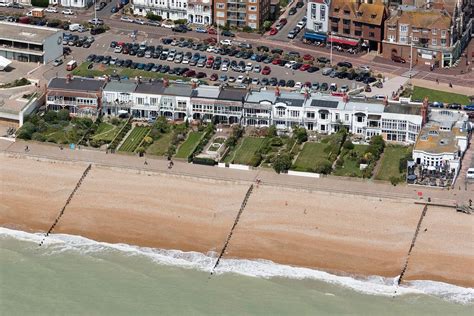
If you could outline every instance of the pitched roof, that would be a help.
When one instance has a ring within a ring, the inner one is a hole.
[[[135,92],[139,93],[150,94],[163,94],[165,90],[165,88],[162,81],[154,81],[150,82],[143,82],[137,85]]]
[[[245,97],[247,93],[247,89],[235,88],[223,88],[220,93],[218,99],[222,100],[239,101],[241,102],[245,100]]]
[[[451,17],[440,10],[428,10],[417,9],[419,10],[407,11],[402,11],[398,14],[391,17],[387,22],[387,24],[408,24],[412,27],[418,28],[431,29],[435,28],[438,29],[448,29],[451,25]]]
[[[137,84],[133,82],[129,81],[109,81],[104,89],[104,91],[116,92],[120,92],[129,93],[134,92],[137,86]]]
[[[76,77],[69,80],[66,78],[52,78],[48,85],[48,90],[55,89],[65,90],[82,91],[94,91],[98,92],[103,88],[105,84],[104,80],[91,79],[78,77]]]
[[[381,2],[377,3],[370,4],[366,3],[362,3],[358,6],[357,2],[354,0],[333,0],[331,3],[331,11],[330,16],[346,19],[350,19],[353,21],[369,24],[376,25],[381,25],[386,12],[386,8]],[[349,16],[345,15],[343,11],[348,11],[350,12]],[[336,8],[338,10],[336,13]]]

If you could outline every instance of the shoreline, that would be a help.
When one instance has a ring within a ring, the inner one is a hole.
[[[224,258],[263,259],[286,265],[311,268],[339,275],[380,276],[392,278],[400,274],[422,206],[382,197],[374,197],[288,188],[264,184],[255,190],[235,230]],[[169,174],[162,174],[131,169],[125,172],[116,167],[106,168],[95,165],[68,207],[53,233],[64,233],[106,242],[127,244],[162,249],[175,249],[205,253],[209,251],[220,252],[250,182],[243,179],[237,181],[215,180]],[[84,170],[86,165],[61,161],[41,161],[0,155],[2,178],[0,186],[4,202],[0,208],[0,226],[30,232],[47,231]],[[420,234],[408,266],[406,280],[434,280],[466,287],[474,287],[474,263],[472,217],[430,206],[426,220],[428,231]]]

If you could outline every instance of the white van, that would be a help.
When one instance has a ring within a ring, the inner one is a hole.
[[[325,67],[324,69],[323,67],[322,74],[322,75],[326,76],[330,74],[333,70],[333,68],[329,67]]]
[[[474,167],[472,167],[467,170],[466,178],[469,179],[474,179]]]
[[[78,31],[80,29],[81,25],[82,24],[74,23],[69,25],[69,30],[72,31]]]

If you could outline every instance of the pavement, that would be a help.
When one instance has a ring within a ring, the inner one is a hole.
[[[442,203],[452,205],[456,203],[467,203],[468,199],[474,195],[474,186],[468,186],[454,190],[403,185],[393,186],[388,183],[362,179],[351,179],[335,177],[309,178],[279,174],[269,170],[259,169],[246,171],[190,164],[182,161],[175,161],[172,169],[168,169],[168,160],[157,157],[141,157],[118,154],[107,154],[102,151],[86,148],[71,150],[67,148],[61,150],[57,145],[53,144],[19,141],[11,142],[0,139],[0,153],[9,156],[17,156],[35,159],[47,159],[64,161],[68,163],[90,163],[101,166],[138,170],[140,172],[155,172],[180,176],[198,177],[200,178],[253,183],[256,179],[260,179],[262,185],[280,186],[306,190],[311,190],[345,194],[354,195],[359,195],[383,198],[404,199],[408,201],[421,201],[417,193],[422,192],[424,200],[430,197],[433,203]],[[26,144],[29,148],[29,153],[24,151]]]
[[[321,48],[302,43],[300,39],[302,31],[297,39],[291,41],[286,38],[287,33],[301,18],[304,15],[305,7],[298,9],[297,14],[291,17],[288,23],[279,33],[284,38],[264,36],[254,33],[237,32],[235,40],[247,42],[256,46],[265,45],[274,48],[281,48],[287,50],[299,51],[302,54],[310,53],[314,56],[329,56],[329,50],[326,48]],[[215,37],[208,34],[189,32],[185,34],[179,33],[173,33],[171,29],[152,27],[154,26],[132,24],[120,21],[120,17],[121,13],[115,14],[110,14],[110,9],[113,3],[109,3],[106,8],[97,12],[97,16],[105,21],[106,25],[110,26],[115,33],[123,32],[129,35],[134,29],[143,34],[147,34],[151,37],[156,38],[173,36],[200,39]],[[461,65],[458,67],[450,69],[436,69],[432,72],[428,70],[425,65],[415,65],[414,67],[418,72],[415,78],[435,82],[437,78],[440,83],[447,83],[451,82],[452,84],[466,87],[467,94],[473,94],[474,80],[472,76],[471,68]],[[405,64],[398,64],[378,56],[374,57],[363,55],[352,55],[347,53],[333,52],[333,64],[342,61],[350,61],[354,66],[368,65],[375,71],[390,77],[401,75],[408,70],[409,65]],[[94,10],[92,9],[82,11],[74,10],[77,15],[64,17],[62,14],[47,13],[46,18],[56,18],[73,22],[84,22],[94,17]],[[1,7],[0,13],[7,14],[18,13],[22,10]],[[25,12],[30,9],[24,9]]]

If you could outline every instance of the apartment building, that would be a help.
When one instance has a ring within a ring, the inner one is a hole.
[[[384,22],[388,15],[386,7],[381,0],[331,0],[329,16],[330,23],[329,28],[331,35],[328,40],[331,42],[348,46],[357,46],[361,45],[371,50],[382,51],[382,42],[384,38],[383,34],[384,30]]]
[[[253,29],[260,29],[265,21],[269,18],[270,12],[270,0],[214,0],[214,18],[216,23],[220,25],[226,25],[232,27],[242,28],[247,26]]]
[[[327,39],[327,35],[329,31],[329,15],[331,0],[309,0],[307,7],[307,11],[306,16],[307,20],[304,38],[308,40],[319,41],[325,42]]]
[[[46,95],[46,106],[47,110],[53,110],[58,111],[62,109],[65,109],[69,111],[71,115],[84,116],[94,116],[100,113],[102,103],[103,89],[107,81],[103,80],[80,78],[74,78],[71,76],[64,78],[52,78],[48,83]]]
[[[160,16],[165,20],[170,20],[187,19],[188,17],[187,9],[188,5],[188,0],[132,0],[133,13],[136,15],[146,16],[149,12],[150,13]]]
[[[392,11],[390,17],[385,24],[385,37],[383,43],[383,56],[388,59],[398,55],[408,61],[411,57],[413,64],[422,64],[437,67],[452,67],[470,41],[472,33],[472,8],[467,1],[458,1],[454,5],[449,1],[441,3],[429,3],[420,7],[403,5]],[[413,49],[413,54],[409,51]]]

